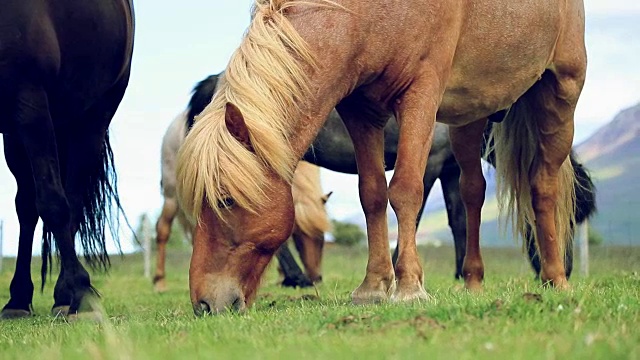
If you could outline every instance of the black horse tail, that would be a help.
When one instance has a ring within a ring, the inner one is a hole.
[[[119,251],[121,252],[119,237],[120,215],[123,215],[128,227],[132,229],[121,205],[117,189],[117,175],[115,171],[114,157],[107,131],[104,138],[100,160],[95,162],[95,167],[86,170],[87,177],[84,181],[86,185],[81,201],[82,210],[78,212],[77,227],[76,238],[80,240],[85,261],[93,270],[108,269],[111,263],[107,252],[105,230],[108,228]],[[42,282],[42,288],[44,288],[47,273],[52,267],[53,235],[45,225],[43,229],[42,256],[43,262],[41,270]]]
[[[187,125],[187,133],[191,128],[195,121],[195,117],[201,113],[211,101],[221,74],[212,75],[211,75],[197,83],[193,90],[193,93],[188,106]]]
[[[576,211],[575,218],[577,223],[580,224],[595,214],[597,210],[596,203],[596,189],[588,171],[583,164],[579,163],[575,157],[574,153],[572,152],[570,157],[571,163],[575,173],[576,179],[575,187],[576,199]]]

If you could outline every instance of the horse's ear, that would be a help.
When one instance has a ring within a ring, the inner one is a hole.
[[[241,111],[233,104],[227,101],[225,111],[225,123],[228,130],[234,138],[244,145],[247,149],[252,150],[253,148],[251,144],[249,135],[249,131],[247,127],[243,116]]]
[[[323,204],[327,204],[326,203],[331,195],[332,195],[333,191],[330,192],[326,194],[322,197]]]

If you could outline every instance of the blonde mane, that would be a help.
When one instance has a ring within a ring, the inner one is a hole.
[[[314,165],[301,160],[294,174],[292,185],[292,193],[295,210],[295,217],[296,225],[305,235],[316,238],[321,238],[332,228],[324,205],[323,194],[320,182],[320,168]]]
[[[290,146],[290,124],[297,115],[299,102],[309,94],[309,79],[303,68],[307,65],[315,66],[314,59],[306,44],[286,17],[286,9],[305,2],[286,0],[257,0],[252,10],[252,21],[240,46],[231,57],[222,82],[212,101],[199,116],[179,152],[178,167],[178,195],[185,212],[194,219],[199,218],[205,196],[212,210],[223,216],[217,202],[231,196],[237,205],[254,212],[265,204],[266,170],[270,169],[290,183],[297,160]],[[230,134],[225,124],[225,107],[228,102],[233,103],[243,115],[254,151],[249,151]]]

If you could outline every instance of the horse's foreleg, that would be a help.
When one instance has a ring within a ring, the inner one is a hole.
[[[165,198],[161,214],[156,223],[156,242],[157,248],[156,265],[156,269],[153,281],[155,291],[160,292],[166,291],[165,272],[166,246],[170,237],[173,220],[174,220],[178,210],[177,200],[173,198]]]
[[[285,287],[300,287],[300,288],[313,286],[313,282],[303,273],[289,249],[287,242],[284,242],[276,252],[276,256],[280,269],[283,274],[284,278],[281,284]]]
[[[481,162],[481,152],[483,133],[487,120],[481,120],[459,127],[450,127],[450,137],[453,152],[460,167],[460,193],[465,207],[467,220],[466,225],[467,236],[466,243],[466,252],[462,268],[462,274],[464,278],[466,288],[470,290],[481,290],[484,273],[484,268],[479,245],[479,236],[481,217],[481,210],[484,203],[485,196],[486,182],[482,173]]]
[[[27,157],[21,143],[11,136],[5,135],[4,140],[5,156],[9,167],[16,179],[18,189],[15,200],[16,211],[20,225],[19,244],[15,272],[10,287],[10,299],[0,313],[0,319],[22,317],[31,315],[32,311],[31,307],[34,289],[31,277],[31,256],[34,233],[38,218],[38,214],[35,205],[35,191],[33,183],[33,177],[29,163],[23,160]]]
[[[426,69],[423,76],[415,80],[412,85],[397,102],[395,110],[399,126],[398,150],[394,173],[389,186],[389,200],[398,218],[398,258],[395,268],[397,280],[397,288],[392,297],[392,301],[409,301],[430,298],[423,286],[423,271],[417,251],[416,238],[416,219],[424,200],[424,185],[423,180],[434,135],[436,112],[442,98],[443,90],[437,74],[433,69]]]
[[[394,290],[395,280],[389,249],[386,209],[388,204],[387,185],[384,170],[383,157],[384,143],[383,126],[375,126],[365,120],[356,119],[351,113],[349,106],[344,102],[337,107],[349,132],[354,144],[359,175],[359,189],[360,201],[366,218],[369,252],[366,275],[362,283],[352,294],[352,301],[357,304],[386,301]]]

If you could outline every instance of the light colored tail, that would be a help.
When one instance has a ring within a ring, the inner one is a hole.
[[[531,100],[525,94],[512,106],[504,120],[500,123],[494,123],[488,143],[487,151],[494,151],[497,176],[497,193],[499,205],[502,220],[501,226],[504,232],[506,223],[512,223],[514,236],[520,235],[521,239],[526,239],[527,225],[531,225],[536,245],[539,251],[539,242],[535,224],[535,216],[532,205],[531,188],[530,182],[535,170],[537,159],[540,154],[539,143],[538,112],[532,109]],[[568,155],[559,171],[558,197],[555,212],[555,222],[560,258],[564,259],[567,245],[572,243],[573,232],[571,227],[575,222],[575,174]]]

